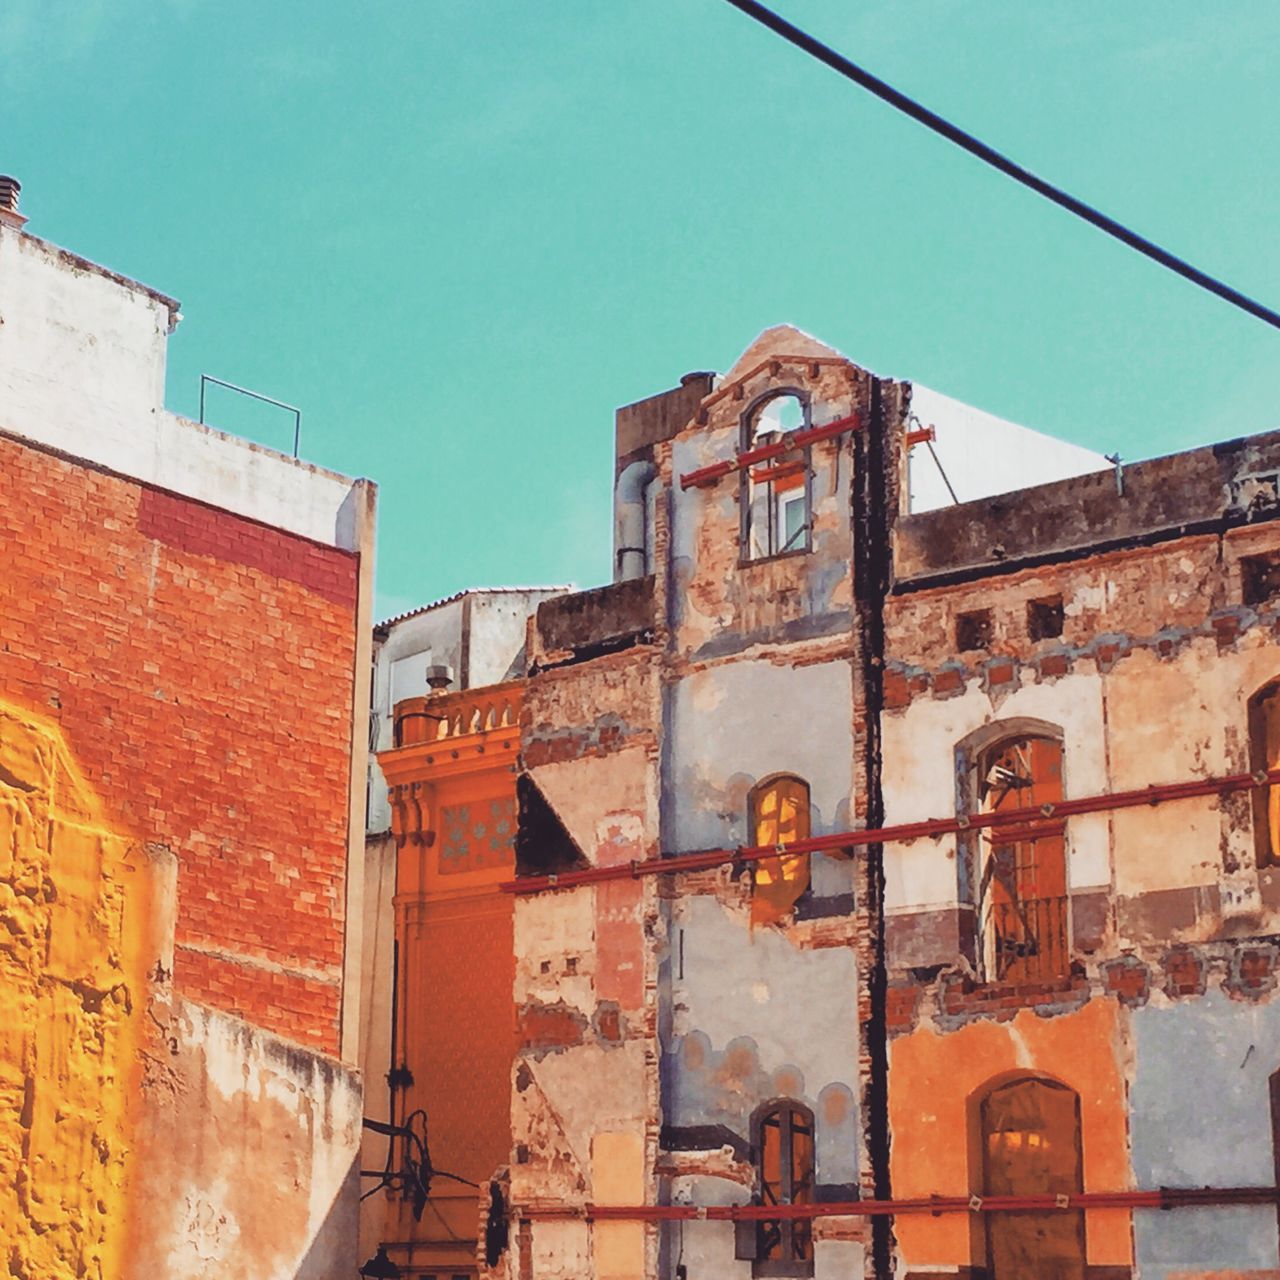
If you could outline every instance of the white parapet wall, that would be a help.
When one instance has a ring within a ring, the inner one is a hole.
[[[966,502],[1106,469],[1112,465],[1105,456],[1075,444],[1005,420],[913,382],[910,408],[922,428],[934,427],[933,455],[922,443],[911,450],[909,512],[914,513],[937,509],[954,501]],[[954,500],[947,488],[947,479],[956,493]]]
[[[6,224],[0,223],[0,429],[110,470],[325,543],[354,550],[353,480],[169,413],[163,406],[167,338],[180,319],[177,301]]]

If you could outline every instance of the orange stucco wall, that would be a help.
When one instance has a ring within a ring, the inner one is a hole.
[[[992,1084],[1019,1074],[1045,1075],[1074,1089],[1080,1097],[1084,1190],[1121,1190],[1133,1186],[1127,1148],[1126,1085],[1118,1055],[1123,1015],[1114,1001],[1094,998],[1077,1011],[1045,1019],[1026,1009],[1005,1023],[982,1019],[945,1034],[928,1023],[890,1043],[890,1115],[892,1130],[892,1181],[895,1197],[969,1194],[981,1191],[982,1169],[976,1117],[978,1101]],[[900,1216],[895,1228],[903,1258],[909,1266],[952,1266],[983,1262],[983,1237],[976,1215]],[[1119,1210],[1094,1210],[1086,1215],[1087,1258],[1091,1264],[1124,1266],[1133,1262],[1130,1214]]]
[[[397,855],[395,910],[400,967],[396,1057],[414,1078],[396,1101],[398,1122],[420,1107],[430,1118],[430,1154],[436,1167],[483,1185],[511,1158],[510,1085],[516,1035],[512,899],[494,890],[513,875],[516,808],[514,763],[518,740],[518,694],[506,694],[505,725],[418,742],[378,757],[391,788]],[[476,1190],[443,1178],[432,1185],[432,1208],[415,1223],[406,1202],[390,1201],[384,1238],[403,1242],[394,1253],[398,1264],[463,1268],[474,1253],[478,1218]],[[471,723],[476,696],[464,692],[432,705],[466,709],[463,723]]]

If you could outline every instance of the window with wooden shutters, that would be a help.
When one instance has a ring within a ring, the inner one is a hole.
[[[750,816],[753,845],[780,848],[810,837],[810,794],[808,784],[801,778],[791,775],[780,775],[765,780],[752,790],[750,798]],[[762,858],[755,864],[752,907],[752,924],[772,924],[790,911],[809,884],[809,859],[807,854],[779,854]]]
[[[1271,682],[1250,699],[1248,712],[1249,726],[1250,768],[1255,772],[1280,768],[1280,682]],[[1280,865],[1280,783],[1254,789],[1252,794],[1254,837],[1258,866]]]
[[[984,830],[978,840],[977,903],[982,932],[983,966],[987,980],[1010,982],[1037,981],[1065,976],[1069,970],[1068,913],[1064,824],[1050,809],[1063,799],[1063,754],[1061,742],[1051,737],[1019,736],[998,742],[981,753],[977,759],[978,806],[982,811],[1041,810],[1016,826]]]
[[[814,1130],[812,1113],[800,1104],[789,1100],[769,1104],[757,1115],[756,1130],[757,1173],[762,1205],[795,1205],[812,1203],[814,1184]],[[758,1222],[753,1276],[806,1277],[813,1275],[812,1220],[783,1218]]]

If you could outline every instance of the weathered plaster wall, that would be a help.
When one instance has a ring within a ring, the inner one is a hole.
[[[721,1140],[737,1140],[739,1157],[745,1157],[752,1143],[751,1116],[758,1106],[772,1098],[789,1097],[801,1101],[815,1113],[817,1181],[850,1188],[857,1180],[859,1162],[857,1001],[858,979],[849,947],[802,951],[780,930],[762,927],[751,934],[746,902],[736,911],[710,896],[692,896],[673,904],[672,1029],[666,1071],[665,1122],[673,1129],[714,1129]]]
[[[953,911],[969,884],[954,837],[914,840],[889,850],[894,1194],[974,1190],[979,1161],[954,1138],[974,1132],[973,1093],[1004,1072],[1031,1071],[1064,1081],[1082,1096],[1085,1188],[1272,1184],[1274,1173],[1268,1078],[1280,1063],[1274,1000],[1278,917],[1274,871],[1257,869],[1248,800],[1210,797],[1070,818],[1066,834],[1071,905],[1071,972],[1053,981],[1004,985],[978,980]],[[899,539],[899,586],[889,605],[884,719],[886,804],[890,823],[951,815],[964,805],[957,756],[971,734],[998,724],[1051,724],[1062,730],[1066,797],[1249,771],[1247,699],[1280,673],[1279,602],[1245,600],[1244,559],[1274,556],[1280,541],[1270,489],[1249,477],[1275,450],[1266,436],[1137,468],[1127,500],[1096,476],[971,507],[960,539],[957,509],[908,520]],[[1269,1209],[1216,1208],[1134,1213],[1135,1275],[1157,1279],[1272,1274],[1277,1266],[1275,1213]],[[897,1237],[909,1265],[956,1266],[982,1255],[963,1218],[899,1219]],[[1087,1253],[1095,1267],[1128,1267],[1119,1215],[1090,1214]],[[990,640],[966,652],[958,642],[957,619],[976,610],[989,613]],[[1031,603],[1061,599],[1061,635],[1031,635]]]
[[[659,928],[655,882],[651,880],[617,882],[515,901],[516,999],[521,1039],[514,1074],[512,1197],[519,1203],[632,1203],[653,1201],[659,1124],[654,939]],[[653,649],[643,646],[581,664],[542,672],[528,686],[522,736],[522,762],[573,843],[592,865],[618,864],[658,853],[657,739],[661,703]],[[631,1280],[653,1274],[657,1233],[638,1224],[537,1224],[525,1244],[517,1244],[518,1262],[550,1280],[586,1275]]]
[[[1269,1077],[1280,1067],[1280,1003],[1233,1000],[1216,985],[1198,999],[1173,1002],[1159,994],[1132,1015],[1135,1057],[1130,1094],[1133,1173],[1138,1186],[1187,1186],[1274,1185]],[[1229,1270],[1277,1269],[1277,1213],[1270,1207],[1219,1207],[1166,1213],[1150,1212],[1135,1215],[1136,1249],[1142,1280],[1164,1280],[1188,1272],[1216,1274]]]
[[[789,772],[806,779],[811,789],[811,827],[814,835],[848,829],[853,747],[851,715],[839,712],[852,704],[850,663],[812,649],[813,657],[828,659],[804,666],[796,664],[808,651],[794,646],[764,656],[715,664],[695,671],[673,683],[668,738],[668,774],[664,784],[668,834],[675,851],[751,843],[747,799],[752,786],[774,773]]]
[[[676,652],[695,661],[741,651],[757,643],[790,641],[848,632],[852,609],[849,489],[852,463],[847,435],[812,445],[812,552],[740,564],[739,479],[735,472],[708,488],[681,489],[679,476],[736,455],[742,445],[742,416],[762,393],[777,388],[792,387],[810,397],[812,425],[818,426],[843,418],[865,406],[867,375],[813,339],[785,328],[767,331],[742,356],[702,413],[669,444],[657,449],[670,498],[670,625]]]
[[[128,1200],[129,1233],[122,1280],[170,1276],[193,1280],[322,1280],[356,1274],[358,1160],[361,1134],[362,1090],[359,1076],[333,1060],[190,1001],[157,1002],[148,1010],[149,1026],[134,1143],[134,1176]]]
[[[354,1267],[355,1202],[349,1177],[359,1147],[360,1080],[329,1059],[171,994],[177,863],[167,849],[138,840],[105,804],[79,767],[58,725],[8,704],[0,704],[0,918],[7,940],[0,948],[0,1161],[0,1236],[8,1271],[25,1280],[61,1280],[88,1275],[117,1280],[164,1275],[322,1280]]]
[[[1005,1021],[975,1020],[945,1034],[930,1024],[892,1040],[890,1065],[894,1195],[901,1197],[980,1194],[983,1190],[981,1145],[973,1140],[977,1100],[990,1085],[1020,1073],[1046,1076],[1073,1088],[1080,1098],[1084,1188],[1102,1191],[1130,1187],[1123,1036],[1125,1014],[1113,1001],[1097,1000],[1050,1018],[1024,1008]],[[985,1242],[972,1214],[900,1216],[894,1225],[901,1256],[908,1268],[985,1262]],[[1098,1266],[1128,1266],[1132,1260],[1129,1215],[1122,1210],[1093,1210],[1086,1217],[1087,1261]]]
[[[1272,524],[1130,550],[895,597],[890,611],[890,657],[884,721],[886,800],[891,823],[948,815],[956,803],[956,751],[982,725],[1026,717],[1061,727],[1064,735],[1064,791],[1070,797],[1249,770],[1247,703],[1250,695],[1280,673],[1276,601],[1245,605],[1240,568],[1243,557],[1269,554],[1280,541]],[[1229,917],[1238,932],[1268,934],[1280,930],[1280,889],[1273,871],[1256,869],[1248,802],[1210,797],[1071,819],[1067,833],[1072,892],[1109,889],[1113,899],[1074,904],[1091,917],[1081,937],[1107,927],[1134,945],[1211,937]],[[902,844],[890,853],[890,899],[904,964],[936,962],[947,957],[927,954],[929,926],[901,919],[924,908],[945,909],[964,873],[954,868],[956,839],[945,837]],[[1034,642],[1027,634],[1028,602],[1056,595],[1063,601],[1063,634]],[[981,651],[958,651],[956,617],[979,608],[992,613],[993,640]]]

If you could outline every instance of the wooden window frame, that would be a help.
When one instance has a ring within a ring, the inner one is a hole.
[[[813,1111],[791,1097],[771,1100],[758,1109],[753,1120],[753,1151],[759,1188],[758,1203],[792,1204],[813,1202],[816,1184],[816,1133]],[[812,1277],[814,1273],[814,1244],[812,1220],[778,1219],[755,1223],[756,1248],[752,1266],[752,1277]],[[776,1194],[766,1201],[765,1143],[771,1126],[778,1130],[780,1184]],[[809,1141],[807,1168],[796,1171],[795,1138],[798,1132],[806,1133]],[[770,1227],[777,1227],[780,1257],[763,1257]]]
[[[1259,688],[1249,699],[1247,703],[1249,768],[1255,772],[1275,767],[1269,756],[1280,761],[1280,752],[1267,752],[1267,740],[1270,735],[1280,739],[1280,680],[1272,680]],[[1280,785],[1254,788],[1252,792],[1252,810],[1255,856],[1259,868],[1280,866]],[[1269,721],[1273,716],[1277,721],[1269,735]]]
[[[784,458],[741,471],[739,485],[740,528],[739,533],[739,566],[744,567],[811,552],[813,548],[812,446],[805,444]],[[802,413],[801,431],[811,429],[811,400],[809,394],[800,387],[788,386],[771,389],[755,398],[743,413],[740,422],[740,453],[755,448],[757,422],[762,411],[773,401],[791,398],[799,403]],[[793,475],[802,476],[804,511],[801,537],[782,543],[782,531],[778,528],[780,511],[779,492],[774,485]],[[755,553],[753,542],[753,514],[759,485],[766,489],[763,505],[765,525],[762,551]]]
[[[748,799],[749,842],[754,845],[782,845],[809,838],[812,833],[812,798],[810,784],[803,778],[793,773],[778,773],[767,776],[751,788]],[[761,810],[764,799],[772,793],[777,793],[780,807],[786,789],[790,789],[797,803],[795,831],[786,838],[776,828],[772,836],[767,836],[761,828],[765,820]],[[796,880],[803,878],[804,884],[793,900],[798,900],[810,887],[811,869],[807,853],[755,862],[752,871],[753,899],[753,919],[761,924],[763,915],[754,905],[754,895],[761,869],[780,880],[785,879],[783,863],[801,859]]]

